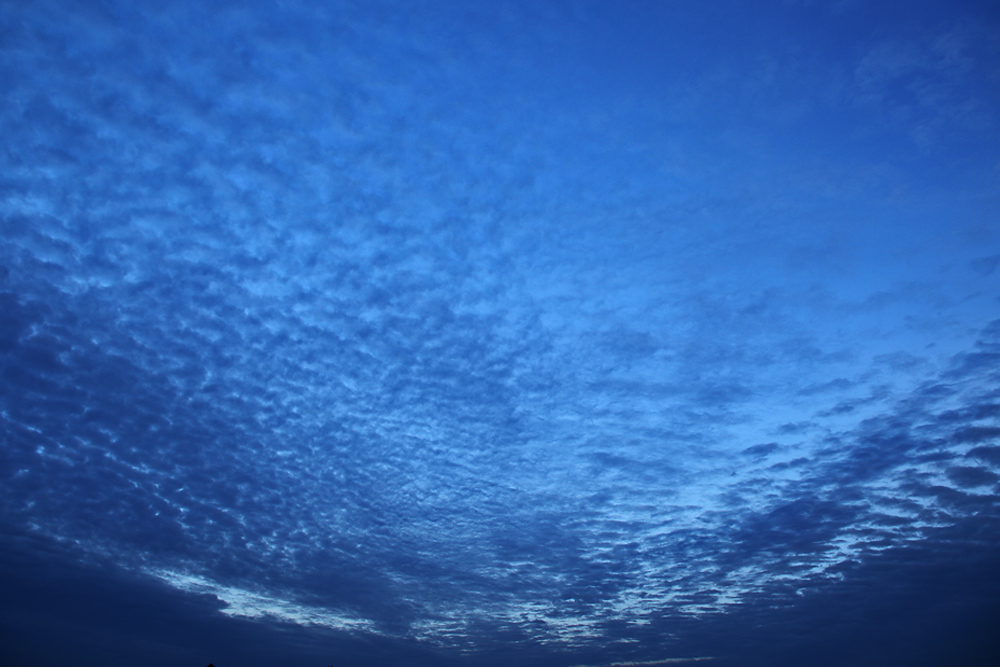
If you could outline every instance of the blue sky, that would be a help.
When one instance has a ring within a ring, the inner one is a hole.
[[[0,501],[0,649],[10,664],[289,665],[653,665],[691,657],[716,665],[996,664],[1000,588],[1000,14],[987,2],[363,2],[29,2],[0,2]]]

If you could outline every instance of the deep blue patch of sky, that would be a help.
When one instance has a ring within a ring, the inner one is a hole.
[[[306,2],[0,1],[0,582],[0,652],[6,664],[199,665],[552,665],[669,664],[686,657],[721,665],[998,664],[1000,561],[1000,16],[990,2]]]

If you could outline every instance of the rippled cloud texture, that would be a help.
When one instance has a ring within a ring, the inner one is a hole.
[[[0,547],[0,647],[6,664],[199,665],[662,665],[997,664],[1000,570],[1000,17],[990,3],[634,2],[20,1],[0,3]]]

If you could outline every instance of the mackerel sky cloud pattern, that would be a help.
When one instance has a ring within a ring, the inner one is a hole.
[[[0,1],[0,578],[0,653],[8,664],[55,664],[81,656],[104,665],[654,665],[696,660],[718,665],[996,664],[1000,588],[1000,16],[987,3],[629,2],[620,7],[600,2],[92,2]]]

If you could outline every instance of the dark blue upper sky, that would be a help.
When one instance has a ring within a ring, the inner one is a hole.
[[[996,665],[1000,655],[1000,250],[1000,14],[992,2],[463,1],[0,0],[0,656],[5,664],[450,667],[704,664],[720,665]]]

